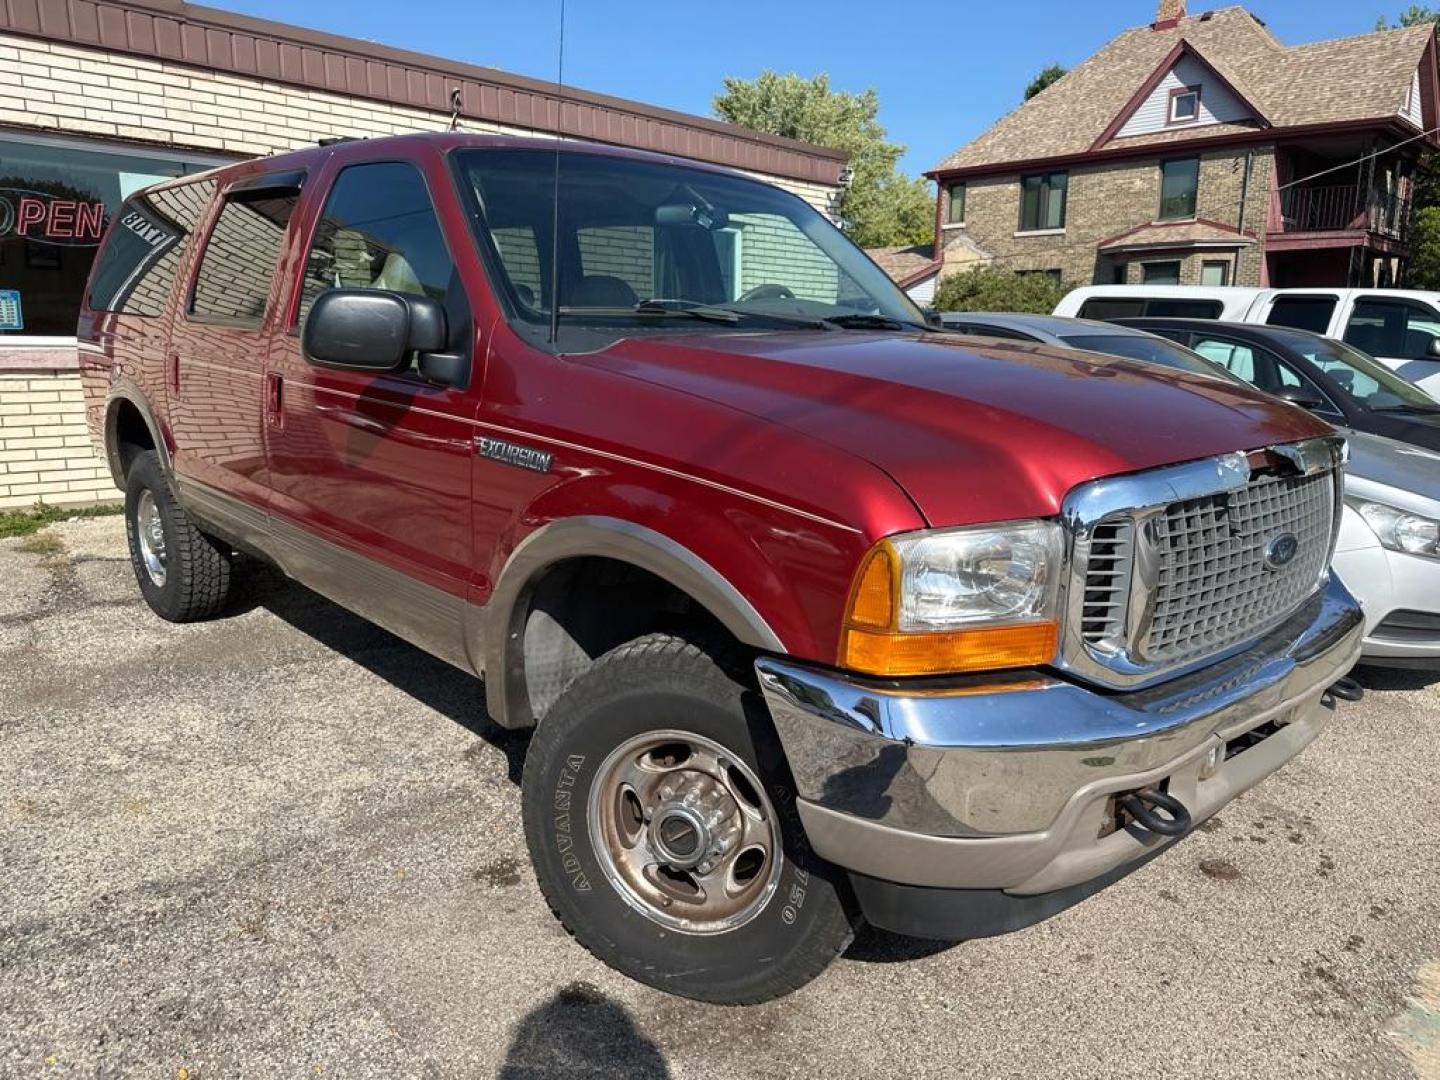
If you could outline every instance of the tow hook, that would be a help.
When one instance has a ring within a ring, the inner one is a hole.
[[[1117,802],[1133,819],[1135,824],[1149,831],[1162,836],[1180,836],[1190,829],[1192,822],[1190,812],[1179,800],[1168,794],[1157,790],[1147,789],[1128,793],[1119,797]],[[1155,812],[1162,809],[1168,817]]]
[[[1347,676],[1338,680],[1328,688],[1322,698],[1322,703],[1329,707],[1333,707],[1336,699],[1352,702],[1359,702],[1364,697],[1364,688],[1355,680]]]

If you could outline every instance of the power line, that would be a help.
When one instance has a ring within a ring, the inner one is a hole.
[[[1368,160],[1375,158],[1430,135],[1440,132],[1440,127],[1436,127],[1379,150],[1369,153],[1351,161],[1345,162],[1288,182],[1282,185],[1274,186],[1272,190],[1279,191],[1334,172],[1343,170],[1363,163]]]

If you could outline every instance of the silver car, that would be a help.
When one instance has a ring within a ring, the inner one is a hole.
[[[1428,449],[1341,427],[1351,447],[1351,459],[1346,471],[1345,500],[1333,568],[1363,606],[1366,622],[1362,662],[1378,666],[1440,669],[1440,455]],[[1235,378],[1225,369],[1175,342],[1134,329],[1096,321],[1017,313],[966,312],[941,314],[942,324],[952,331],[1007,340],[1027,341],[1117,355],[1225,378]]]

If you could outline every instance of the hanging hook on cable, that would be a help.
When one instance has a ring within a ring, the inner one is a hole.
[[[451,113],[449,123],[449,131],[460,131],[460,116],[462,101],[462,91],[460,86],[453,87],[450,95]]]

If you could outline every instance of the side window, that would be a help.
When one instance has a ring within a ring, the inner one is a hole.
[[[354,164],[340,171],[328,195],[306,258],[298,319],[302,323],[316,297],[333,287],[378,289],[431,298],[444,303],[454,270],[423,176],[412,165],[395,162]]]
[[[1248,346],[1234,341],[1197,335],[1192,348],[1198,353],[1208,359],[1223,366],[1232,374],[1253,385],[1258,385],[1256,357],[1254,350]]]
[[[1108,319],[1139,317],[1145,313],[1145,301],[1141,299],[1097,297],[1085,300],[1078,313],[1079,318],[1103,321]]]
[[[1275,299],[1266,318],[1267,324],[1306,330],[1323,335],[1328,329],[1338,300],[1332,296],[1281,296]]]
[[[192,316],[243,326],[258,326],[262,320],[286,229],[298,201],[298,192],[265,190],[227,197],[204,248],[188,310]]]
[[[1223,312],[1223,303],[1217,300],[1203,300],[1156,298],[1147,301],[1145,314],[1149,316],[1187,318],[1218,319]]]
[[[1440,313],[1420,304],[1397,300],[1365,298],[1357,300],[1344,335],[1345,342],[1373,356],[1401,359],[1427,359],[1431,342],[1440,336]]]
[[[193,233],[214,192],[213,182],[203,181],[134,196],[122,206],[92,277],[88,302],[91,309],[157,318],[165,311],[186,240]]]

